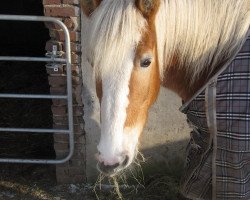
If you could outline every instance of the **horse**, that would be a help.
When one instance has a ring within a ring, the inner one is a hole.
[[[83,58],[93,67],[96,86],[96,92],[100,103],[101,137],[97,147],[98,151],[97,158],[98,162],[97,167],[99,171],[108,176],[114,176],[129,167],[136,155],[140,136],[146,123],[149,109],[157,98],[161,86],[168,88],[178,94],[182,99],[184,103],[188,103],[206,83],[237,55],[246,39],[250,23],[250,0],[126,0],[81,0],[81,7],[85,16],[84,20],[86,25],[83,29]]]

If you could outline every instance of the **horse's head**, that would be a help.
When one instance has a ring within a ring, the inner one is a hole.
[[[160,85],[160,75],[158,63],[155,24],[154,26],[155,18],[161,0],[102,0],[82,0],[82,8],[84,12],[88,17],[88,25],[86,29],[86,57],[94,68],[96,83],[96,90],[101,106],[101,138],[98,147],[98,169],[105,174],[110,176],[114,175],[131,164],[136,154],[139,137],[146,122],[149,108],[157,98]]]

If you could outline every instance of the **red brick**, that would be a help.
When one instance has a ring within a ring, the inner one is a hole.
[[[50,37],[59,41],[65,41],[65,35],[63,31],[59,30],[50,29]],[[73,41],[80,41],[80,32],[73,31],[69,31],[70,39],[71,43]]]
[[[74,128],[74,136],[86,135],[85,134],[83,129],[76,126]],[[63,133],[59,133],[55,132],[54,134],[55,134],[59,135]],[[80,130],[79,132],[77,129],[77,128]]]
[[[71,51],[74,52],[81,52],[81,44],[80,43],[72,42],[71,43]]]
[[[51,106],[52,112],[53,114],[58,115],[66,115],[67,114],[67,110],[66,106]]]
[[[79,5],[80,4],[79,0],[63,0],[63,4],[74,4]]]
[[[80,124],[84,124],[84,122],[82,116],[74,116],[73,119],[74,127],[74,131],[75,131],[79,132],[83,130],[83,129]],[[53,118],[54,125],[55,124],[57,124],[68,125],[68,120],[67,116],[54,115]]]
[[[76,86],[73,86],[77,88],[78,89],[73,88],[73,93],[72,91],[73,97],[73,105],[76,106],[83,106],[81,94],[82,85],[80,84]],[[67,105],[67,101],[62,99],[54,99],[52,100],[53,104],[53,105],[58,106]],[[51,90],[53,94],[61,93],[62,94],[67,94],[65,93],[67,92],[63,93],[62,92],[60,89],[58,92],[57,88],[59,87],[55,87],[57,89],[53,89],[54,87],[51,87]],[[66,89],[64,90],[66,91]]]
[[[60,17],[66,17],[71,16],[73,17],[80,16],[80,11],[79,7],[73,6],[44,6],[44,12],[45,16]]]
[[[54,145],[59,144],[57,145],[62,144],[58,149],[58,150],[61,149],[59,150],[64,150],[66,151],[64,152],[68,152],[68,148],[69,140],[68,139],[64,140],[54,140]],[[55,148],[54,146],[55,150],[57,150],[56,147]],[[64,148],[65,146],[65,149]]]
[[[80,30],[80,24],[79,17],[68,17],[70,18],[65,18],[64,17],[63,22],[69,30],[73,31],[78,30]]]
[[[84,151],[78,152],[80,151],[74,151],[74,153],[72,157],[72,159],[80,159],[84,157],[84,153],[86,153]]]
[[[58,129],[68,129],[68,125],[58,124],[53,124],[53,128]]]
[[[52,100],[53,106],[66,106],[67,104],[67,100],[61,99],[54,99]]]
[[[76,104],[78,106],[83,106],[82,97],[81,90],[82,92],[82,85],[81,84],[77,86],[76,86],[75,90],[74,88],[72,95],[73,93],[73,98],[74,104]]]
[[[75,76],[77,76],[81,75],[81,67],[79,65],[73,64],[71,66],[72,71],[72,75]],[[66,71],[66,70],[67,69],[63,70]]]
[[[75,140],[75,144],[85,144],[85,135],[75,135],[74,140]]]
[[[81,78],[77,76],[73,76],[72,79],[73,88],[76,84],[77,85],[82,84],[82,79]]]
[[[83,104],[81,98],[81,94],[80,94],[76,96],[74,94],[73,99],[73,105],[76,106],[83,106]],[[78,86],[83,87],[81,85]],[[76,116],[74,117],[78,117],[80,116]]]
[[[65,46],[64,42],[60,42],[52,40],[50,40],[46,42],[46,48],[45,46],[46,51],[52,52],[51,51],[53,50],[53,46],[56,45],[59,52],[60,51],[65,51]],[[81,52],[81,44],[77,42],[72,42],[70,43],[71,51],[74,52]]]
[[[69,30],[74,30],[72,31],[76,30],[76,29],[78,25],[79,24],[76,24],[69,18],[67,18],[63,20],[63,22]]]
[[[47,73],[51,75],[52,76],[65,75],[64,67],[63,64],[58,64],[56,65],[57,69],[56,67],[57,70],[53,69],[51,64],[47,64],[46,67],[46,69]]]
[[[68,135],[61,134],[59,135],[60,134],[55,134],[54,137],[54,141],[58,143],[60,143],[62,141],[67,141],[68,143],[69,137],[68,139]]]
[[[57,165],[56,169],[57,181],[61,183],[79,183],[86,180],[85,175],[84,145],[85,141],[83,128],[84,122],[82,117],[83,113],[83,105],[81,99],[81,86],[82,82],[81,75],[81,55],[80,57],[81,47],[80,29],[81,25],[80,20],[80,15],[79,0],[43,0],[45,16],[61,17],[62,22],[66,25],[70,32],[72,59],[72,79],[73,87],[72,94],[73,92],[74,130],[76,150],[71,160],[62,165]],[[65,75],[66,69],[65,65],[60,65],[57,73],[52,69],[47,69],[49,76],[49,83],[51,86],[51,94],[66,94],[66,77]],[[53,115],[54,127],[59,129],[68,127],[67,109],[66,100],[57,99],[53,99],[52,111]],[[64,43],[65,39],[64,33],[59,25],[52,23],[46,23],[46,25],[50,30],[51,39],[46,44],[46,50],[51,52],[53,45],[57,45],[58,51],[64,52],[63,53],[62,57],[64,57],[65,45]],[[58,134],[54,134],[54,146],[57,158],[58,159],[66,158],[69,150],[68,145],[69,140],[68,135]]]
[[[57,50],[59,51],[63,51],[64,50],[63,47],[64,46],[62,42],[54,41],[55,40],[50,40],[46,42],[46,46],[45,47],[46,51],[52,52],[51,51],[53,50],[53,46],[56,45],[57,46]]]
[[[63,99],[53,99],[52,102],[54,106],[63,106],[67,105],[67,101]]]
[[[66,85],[66,76],[49,76],[48,79],[50,85],[53,86],[61,86]]]
[[[56,151],[59,150],[68,150],[69,146],[68,143],[54,143],[54,148]]]
[[[69,162],[68,161],[64,163],[62,163],[57,165],[58,169],[61,169],[65,168],[65,169],[69,168]]]
[[[64,150],[59,150],[55,149],[56,154],[56,158],[58,159],[62,159],[66,158],[69,152]]]
[[[82,116],[83,114],[83,107],[75,106],[74,105],[73,110],[74,116]]]
[[[68,119],[66,115],[66,117],[64,116],[58,116],[54,115],[53,118],[53,122],[56,124],[68,124]],[[73,121],[75,121],[74,119]]]
[[[79,19],[81,18],[78,17],[66,17],[62,19],[62,21],[66,26],[69,30],[70,31],[80,31],[80,23]],[[45,22],[45,25],[48,29],[59,30],[57,31],[61,30],[62,32],[62,27],[55,23],[51,22]]]
[[[49,29],[53,29],[60,30],[62,29],[61,26],[58,25],[58,24],[51,22],[44,22],[46,27]]]
[[[81,56],[80,56],[77,54],[73,52],[71,56],[72,65],[73,64],[77,64],[81,62]]]
[[[85,149],[84,144],[80,143],[78,144],[79,143],[75,144],[74,148],[76,152],[80,152],[84,150]]]
[[[73,157],[72,158],[72,159],[79,160],[83,160],[84,156],[84,154],[82,153],[74,153]],[[78,152],[80,151],[76,151],[74,152]],[[84,151],[85,150],[81,151],[84,152]],[[83,147],[83,144],[82,145]]]
[[[61,0],[43,0],[43,5],[57,5],[61,4]]]
[[[74,133],[80,135],[80,134],[84,134],[84,130],[83,129],[80,125],[75,125],[74,128]]]
[[[67,116],[56,116],[56,115],[52,118],[54,119],[54,123],[57,124],[63,124],[67,125],[68,123],[68,121]],[[74,125],[78,125],[83,122],[83,119],[81,115],[81,117],[77,116],[75,116],[74,118],[73,116]]]
[[[50,89],[50,93],[54,95],[65,95],[66,93],[66,88],[64,87],[51,87]]]
[[[83,117],[81,116],[75,116],[74,119],[74,124],[79,125],[79,124],[83,124],[84,122]]]
[[[68,124],[63,124],[57,123],[59,124],[54,123],[53,126],[54,129],[68,129]],[[82,132],[83,132],[83,128],[78,124],[76,124],[75,126],[74,124],[73,131],[75,132],[79,132],[77,133]],[[61,114],[60,116],[62,116]],[[78,135],[80,135],[79,133]]]

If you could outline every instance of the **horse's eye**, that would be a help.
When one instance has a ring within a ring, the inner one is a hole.
[[[151,63],[151,59],[147,58],[147,59],[142,60],[140,64],[141,66],[142,67],[147,68],[145,67],[149,67]]]

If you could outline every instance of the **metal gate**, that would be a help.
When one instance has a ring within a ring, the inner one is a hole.
[[[0,15],[0,20],[11,21],[18,21],[41,22],[49,22],[54,23],[60,26],[64,32],[65,38],[65,59],[58,56],[56,47],[52,49],[54,50],[46,55],[46,57],[22,57],[4,56],[0,56],[0,61],[21,61],[44,62],[48,62],[50,67],[54,68],[54,70],[57,70],[57,64],[66,64],[67,86],[67,91],[65,95],[52,95],[20,94],[5,94],[1,93],[0,98],[9,98],[32,99],[62,99],[67,100],[68,120],[68,129],[51,129],[29,128],[0,128],[0,132],[16,132],[23,133],[27,132],[32,133],[38,133],[67,134],[69,142],[69,150],[68,154],[65,158],[58,160],[34,159],[22,159],[4,158],[0,158],[0,162],[7,163],[25,163],[48,164],[58,164],[63,163],[67,161],[72,157],[74,149],[73,124],[72,94],[72,83],[71,64],[71,60],[70,39],[69,32],[66,26],[58,19],[50,17],[36,16],[9,15],[8,15]]]

